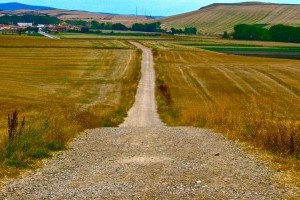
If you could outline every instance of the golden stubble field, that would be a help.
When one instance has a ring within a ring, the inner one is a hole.
[[[0,160],[7,165],[16,167],[30,165],[32,159],[49,156],[49,150],[58,150],[63,148],[72,137],[84,129],[105,126],[116,126],[121,123],[127,112],[133,103],[136,90],[140,75],[140,66],[141,52],[128,43],[117,40],[51,40],[43,38],[8,36],[0,36],[0,132],[1,138],[0,147],[1,153]],[[7,150],[7,115],[15,110],[19,111],[19,119],[24,116],[26,117],[25,129],[16,145],[11,149]]]
[[[170,125],[189,125],[201,127],[212,128],[224,134],[230,138],[249,141],[254,144],[285,156],[290,155],[299,160],[300,154],[300,78],[300,64],[298,60],[276,59],[228,55],[180,45],[181,41],[164,43],[147,41],[143,43],[153,48],[155,59],[157,78],[157,97],[160,114],[164,122]],[[202,42],[210,44],[210,39]],[[262,42],[263,46],[268,44]]]

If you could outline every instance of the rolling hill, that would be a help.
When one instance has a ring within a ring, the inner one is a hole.
[[[13,3],[0,3],[0,10],[8,11],[23,10],[53,10],[56,8],[49,7],[39,6],[35,6],[23,4],[15,2],[11,2]]]
[[[83,20],[88,21],[95,20],[101,22],[122,23],[126,25],[130,25],[136,22],[146,22],[154,19],[153,17],[143,16],[128,15],[124,15],[105,13],[100,13],[102,12],[97,13],[85,11],[71,10],[51,8],[52,7],[35,6],[17,3],[2,3],[0,6],[0,16],[9,14],[16,14],[20,15],[25,14],[41,14],[56,17],[62,20]]]
[[[251,2],[253,3],[245,2],[247,3],[225,4],[213,4],[202,8],[196,11],[191,12],[169,17],[160,20],[162,23],[164,28],[183,28],[189,26],[193,26],[198,28],[202,33],[207,34],[220,34],[225,31],[232,32],[234,25],[243,23],[250,24],[265,24],[269,25],[278,24],[286,24],[296,26],[300,26],[300,5],[286,4],[275,4],[267,3]]]

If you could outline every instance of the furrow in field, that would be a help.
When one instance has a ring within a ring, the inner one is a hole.
[[[296,97],[299,97],[299,91],[294,87],[286,83],[282,80],[275,76],[273,76],[273,75],[269,73],[259,69],[253,68],[255,70],[262,74],[267,78],[271,80],[275,83],[280,87],[284,89],[291,94]]]
[[[236,77],[236,79],[237,79],[241,82],[251,91],[257,95],[259,95],[260,97],[259,91],[258,93],[257,89],[252,86],[254,82],[252,76],[249,76],[250,75],[248,71],[243,68],[237,67],[233,68],[239,72],[234,71],[232,67],[224,67],[223,69],[228,72],[231,72],[232,76]],[[252,78],[247,78],[247,75],[250,77]],[[250,79],[252,80],[247,80]]]
[[[213,68],[220,72],[222,74],[229,80],[240,90],[244,93],[246,93],[245,89],[231,76],[234,75],[230,72],[226,71],[225,68],[225,67],[214,66]],[[230,75],[228,74],[230,73]]]
[[[274,90],[274,87],[266,81],[266,79],[265,75],[260,73],[253,69],[249,67],[246,69],[242,69],[249,71],[252,75],[251,74],[251,78],[255,83],[256,81],[256,87],[260,92],[261,93],[268,94],[269,92]],[[272,79],[271,82],[273,83]],[[276,85],[277,87],[277,84]]]
[[[205,99],[202,94],[201,91],[199,91],[198,87],[191,81],[188,79],[191,78],[187,76],[187,73],[188,69],[187,69],[183,66],[178,66],[177,68],[181,74],[181,76],[187,85],[195,91],[196,96],[200,99]],[[183,70],[184,69],[186,70]]]
[[[195,76],[191,69],[186,69],[185,72],[189,78],[187,79],[191,80],[191,81],[195,86],[201,93],[205,98],[211,101],[214,101],[204,85],[199,79],[200,78],[196,77]]]

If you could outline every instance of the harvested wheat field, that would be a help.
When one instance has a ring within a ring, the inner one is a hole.
[[[16,110],[19,112],[19,118],[26,116],[25,131],[36,132],[39,136],[27,138],[28,147],[19,147],[20,152],[10,158],[0,158],[10,166],[18,166],[27,165],[31,163],[27,158],[44,157],[48,155],[48,149],[61,149],[77,133],[87,128],[106,126],[116,126],[121,122],[134,101],[134,97],[140,75],[140,52],[127,42],[112,40],[52,40],[41,38],[0,36],[0,43],[0,129],[1,140],[0,151],[5,152],[7,128],[7,114],[11,113]],[[0,176],[6,173],[2,169]]]
[[[256,145],[284,155],[291,155],[298,159],[300,154],[299,142],[300,138],[300,66],[299,61],[295,60],[263,58],[228,55],[170,43],[164,44],[157,42],[143,42],[147,45],[154,47],[154,53],[157,75],[157,98],[160,115],[166,124],[176,126],[180,125],[187,126],[194,126],[212,128],[223,133],[230,138],[239,139],[250,141]]]

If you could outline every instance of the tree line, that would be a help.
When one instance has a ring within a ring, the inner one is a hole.
[[[198,31],[197,28],[193,27],[185,27],[184,31],[183,29],[181,29],[171,28],[171,34],[181,34],[192,35],[196,35]]]
[[[134,24],[130,27],[128,27],[121,23],[111,23],[109,22],[105,23],[101,23],[99,22],[94,20],[89,22],[88,21],[78,20],[65,20],[66,23],[71,25],[82,26],[83,30],[87,31],[88,29],[101,30],[115,30],[124,31],[129,30],[143,32],[162,32],[161,25],[161,23],[160,22],[148,23],[136,23]]]
[[[97,21],[94,20],[89,22],[88,21],[78,20],[66,20],[65,22],[71,25],[83,26],[82,27],[81,31],[86,33],[91,31],[90,30],[90,29],[95,30],[109,30],[124,31],[128,30],[140,32],[152,32],[163,33],[167,33],[167,29],[162,29],[161,24],[161,22],[145,23],[135,23],[130,27],[125,26],[125,25],[120,23],[116,23],[114,24],[109,22],[105,23],[101,23]],[[193,35],[197,34],[198,30],[194,27],[186,27],[184,30],[180,29],[171,28],[170,34],[182,34]]]
[[[60,20],[58,18],[49,16],[50,15],[38,15],[27,14],[23,15],[5,15],[0,17],[0,24],[11,24],[24,23],[43,24],[59,24],[60,22]]]
[[[233,36],[234,39],[243,40],[257,40],[268,41],[285,42],[300,43],[300,27],[295,27],[281,24],[272,26],[269,30],[263,27],[266,25],[257,25],[239,24],[234,27],[234,31]]]

